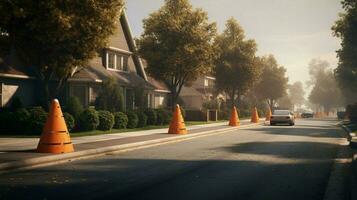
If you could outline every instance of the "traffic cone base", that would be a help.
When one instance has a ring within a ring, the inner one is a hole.
[[[168,132],[170,134],[187,134],[187,131],[181,111],[179,105],[176,105],[176,106],[171,123],[170,124]]]
[[[232,108],[229,124],[229,126],[239,126],[240,124],[240,122],[239,118],[238,113],[235,106]]]
[[[252,110],[251,122],[254,123],[259,123],[259,117],[256,107]]]
[[[54,154],[73,152],[74,150],[65,121],[58,101],[56,99],[51,102],[51,104],[48,117],[45,125],[44,126],[42,134],[36,151],[40,153],[56,153]]]

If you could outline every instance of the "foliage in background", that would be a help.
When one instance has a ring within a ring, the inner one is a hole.
[[[256,56],[257,46],[254,40],[246,40],[243,28],[239,24],[233,17],[226,22],[226,28],[222,34],[217,37],[215,42],[219,49],[219,56],[216,62],[216,65],[214,69],[214,73],[216,78],[216,86],[218,90],[226,93],[231,98],[231,107],[233,107],[235,100],[246,93],[254,84],[259,79],[260,70],[257,57]]]
[[[144,113],[147,115],[147,125],[156,125],[157,123],[157,112],[153,109],[146,109]]]
[[[83,110],[83,107],[81,103],[77,97],[72,96],[72,97],[69,98],[64,108],[65,108],[64,110],[70,114],[76,119],[78,119]]]
[[[101,110],[102,111],[98,111],[99,123],[99,124],[97,128],[98,130],[107,131],[112,129],[114,125],[114,116],[109,111],[105,111]]]
[[[166,83],[171,93],[172,98],[170,103],[173,109],[176,104],[183,85],[189,85],[198,78],[197,77],[210,71],[216,54],[216,52],[212,45],[212,41],[216,33],[216,24],[208,22],[207,13],[200,9],[193,9],[188,0],[165,0],[165,5],[144,20],[144,32],[138,40],[139,52],[142,57],[147,61],[148,65],[146,69],[151,76]]]
[[[308,98],[311,103],[318,106],[315,110],[320,111],[318,107],[323,107],[325,112],[329,112],[330,109],[340,107],[343,101],[340,88],[339,88],[337,83],[334,77],[333,72],[330,68],[329,64],[327,61],[316,59],[314,59],[310,62],[309,67],[310,79],[309,83],[312,88]]]
[[[67,128],[69,132],[72,131],[75,126],[75,119],[70,113],[64,112],[66,113],[63,113],[64,118],[67,126]]]
[[[95,104],[97,109],[110,111],[111,112],[123,112],[124,110],[124,99],[123,90],[118,84],[113,77],[109,78],[103,82],[101,89],[101,91],[96,100]]]
[[[131,111],[128,111],[126,114],[128,118],[128,121],[127,128],[132,129],[137,127],[138,125],[138,120],[139,122],[138,116],[135,112]]]
[[[35,68],[39,79],[42,83],[44,100],[44,106],[47,106],[47,101],[57,96],[62,87],[69,77],[73,76],[78,67],[83,67],[90,58],[94,57],[97,51],[105,47],[108,37],[113,34],[118,24],[120,12],[123,6],[123,0],[117,0],[95,1],[90,0],[74,1],[69,0],[37,1],[6,1],[0,1],[0,42],[9,45],[15,50],[16,54],[24,64]],[[49,82],[55,78],[58,80],[54,89],[49,89]]]
[[[255,88],[255,94],[257,98],[262,100],[266,100],[271,109],[276,105],[278,99],[286,95],[287,89],[288,78],[286,76],[286,70],[283,66],[279,66],[276,60],[273,55],[268,55],[270,56],[265,56],[261,58],[261,62],[263,69],[261,76],[261,79]]]
[[[29,120],[29,133],[41,135],[43,127],[47,119],[48,115],[48,113],[41,107],[34,107],[29,110],[30,115]]]
[[[347,103],[353,103],[357,102],[357,58],[356,60],[357,52],[357,2],[354,0],[342,0],[343,9],[346,11],[342,14],[340,14],[340,18],[335,24],[332,28],[333,32],[335,36],[341,39],[341,49],[337,51],[337,53],[339,60],[338,66],[334,72],[344,96]]]
[[[138,122],[137,126],[138,128],[145,127],[147,124],[148,116],[142,111],[137,111],[136,113],[138,117]]]
[[[89,109],[86,109],[80,114],[79,119],[79,126],[80,130],[85,131],[89,131],[94,130],[98,127],[99,123],[99,118],[98,114],[96,110],[91,108],[87,108]]]
[[[290,85],[288,85],[288,95],[292,105],[293,105],[297,108],[300,108],[305,102],[306,101],[304,95],[305,97],[305,93],[302,82],[298,81]]]
[[[116,129],[123,129],[127,128],[128,120],[128,118],[126,114],[122,112],[117,112],[115,113],[114,114],[114,126],[112,126]]]

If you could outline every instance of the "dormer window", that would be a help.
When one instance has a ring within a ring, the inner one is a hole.
[[[106,57],[105,67],[110,70],[123,71],[128,71],[128,65],[129,57],[130,55],[117,51],[109,49],[106,51],[105,52],[105,59]]]

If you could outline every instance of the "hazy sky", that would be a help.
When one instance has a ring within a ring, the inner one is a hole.
[[[340,41],[332,36],[331,27],[338,17],[338,13],[342,11],[339,0],[191,0],[192,6],[203,8],[208,14],[209,20],[217,22],[219,33],[223,30],[227,19],[231,17],[236,18],[243,27],[246,32],[246,38],[255,39],[258,45],[258,55],[274,54],[280,64],[287,68],[287,73],[289,77],[290,83],[297,81],[305,82],[308,78],[308,64],[311,59],[316,58],[324,59],[330,62],[333,67],[336,67],[337,60],[335,51],[339,48]],[[127,12],[132,29],[135,37],[141,36],[142,28],[142,19],[146,18],[150,13],[160,8],[163,4],[164,0],[127,0]]]

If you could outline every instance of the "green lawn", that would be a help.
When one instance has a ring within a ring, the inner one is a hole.
[[[71,135],[73,137],[87,136],[96,135],[108,134],[119,133],[130,132],[146,130],[159,129],[163,128],[167,128],[170,126],[168,125],[162,125],[158,126],[147,126],[142,128],[128,129],[113,129],[109,131],[104,131],[96,130],[92,131],[76,132],[72,132]],[[212,121],[207,122],[197,121],[189,121],[185,122],[186,127],[187,126],[198,125],[216,123],[223,122],[226,120],[221,120],[216,122]]]

